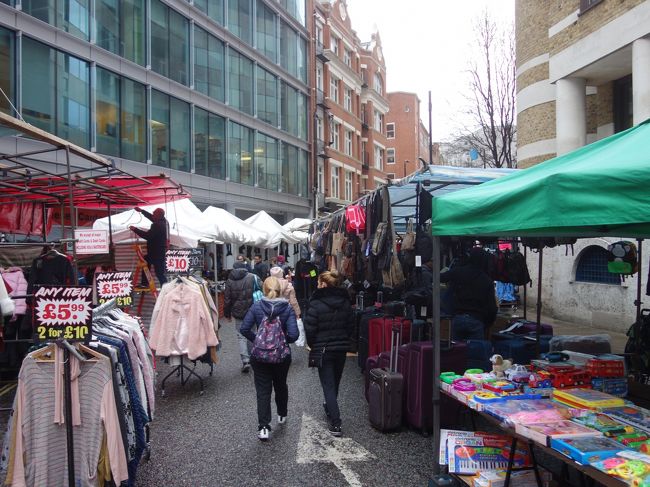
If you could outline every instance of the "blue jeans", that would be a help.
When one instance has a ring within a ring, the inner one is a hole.
[[[452,340],[482,340],[486,337],[484,332],[485,326],[482,321],[468,314],[460,314],[454,316],[452,320]]]

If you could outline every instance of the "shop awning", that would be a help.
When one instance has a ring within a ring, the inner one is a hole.
[[[650,237],[650,120],[628,130],[591,144],[575,151],[497,180],[435,198],[433,202],[433,235],[444,236],[547,236],[600,237],[609,235],[617,237]]]
[[[280,224],[264,211],[262,210],[244,221],[257,229],[262,230],[269,234],[269,238],[264,246],[268,248],[272,248],[277,246],[282,242],[293,244],[300,243],[301,239],[293,236],[290,232],[284,229]]]
[[[202,217],[211,228],[216,238],[226,243],[240,245],[249,245],[259,247],[264,247],[269,237],[268,233],[253,226],[233,215],[224,209],[210,206],[203,211]]]

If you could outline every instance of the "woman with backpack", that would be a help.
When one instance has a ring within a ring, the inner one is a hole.
[[[258,438],[262,441],[266,441],[270,438],[271,424],[271,394],[274,389],[278,424],[284,424],[288,413],[288,388],[286,379],[291,362],[291,352],[289,344],[295,342],[299,336],[295,313],[287,300],[283,298],[279,280],[274,277],[268,277],[263,284],[264,297],[252,305],[243,320],[240,331],[243,336],[253,343],[250,360],[254,374],[254,380],[257,398],[258,428]]]
[[[311,349],[309,363],[309,367],[318,367],[319,376],[325,400],[323,405],[330,424],[329,431],[334,436],[341,436],[341,420],[338,400],[339,385],[341,380],[346,360],[346,354],[350,349],[351,340],[354,330],[354,315],[347,291],[340,287],[340,276],[335,270],[321,273],[318,279],[318,287],[314,292],[309,303],[308,310],[303,316],[303,321],[308,345]]]

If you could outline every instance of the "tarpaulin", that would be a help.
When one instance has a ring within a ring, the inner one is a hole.
[[[13,234],[28,235],[37,235],[39,236],[43,234],[43,206],[39,203],[24,202],[15,204],[0,206],[0,232]],[[46,233],[50,232],[52,225],[52,209],[46,209],[47,226]]]

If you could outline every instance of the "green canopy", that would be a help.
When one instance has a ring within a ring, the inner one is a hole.
[[[583,237],[607,236],[620,237],[650,237],[650,120],[630,129],[522,171],[466,189],[435,198],[433,202],[432,233],[439,236],[560,236]]]

